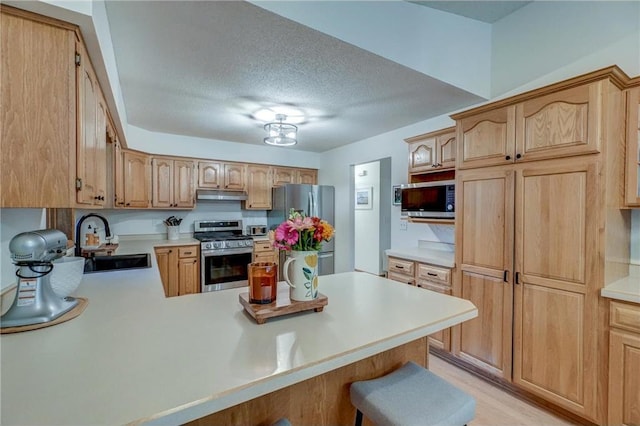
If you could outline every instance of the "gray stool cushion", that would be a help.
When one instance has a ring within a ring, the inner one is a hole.
[[[382,425],[451,426],[455,425],[460,426],[467,424],[474,418],[476,402],[474,398],[422,367],[412,362],[408,362],[404,366],[385,376],[376,379],[355,382],[351,385],[350,394],[352,404],[374,423]]]
[[[282,418],[280,419],[274,423],[273,424],[272,426],[291,426],[291,425],[290,421],[286,418]]]

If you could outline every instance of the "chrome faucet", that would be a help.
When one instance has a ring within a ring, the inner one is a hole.
[[[109,225],[107,219],[99,215],[94,213],[90,213],[81,217],[78,222],[76,226],[75,237],[75,256],[81,256],[80,237],[80,233],[82,224],[86,219],[91,217],[95,217],[99,219],[104,223],[105,229],[105,237],[109,239],[112,235],[111,234]]]

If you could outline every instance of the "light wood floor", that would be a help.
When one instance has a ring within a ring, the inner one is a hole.
[[[429,355],[429,369],[439,376],[475,397],[476,401],[476,415],[470,426],[525,426],[572,425],[576,424],[554,415],[542,409],[521,400],[483,380],[476,377],[471,374],[448,363],[437,357]]]

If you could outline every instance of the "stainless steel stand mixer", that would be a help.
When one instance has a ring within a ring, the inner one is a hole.
[[[52,261],[65,255],[67,240],[66,235],[60,231],[53,229],[46,229],[21,233],[17,235],[10,241],[9,248],[13,262],[19,267],[16,273],[18,280],[16,294],[13,304],[5,314],[0,317],[0,328],[46,323],[54,320],[75,307],[79,302],[73,297],[60,297],[55,294],[50,283],[50,275],[54,266]]]

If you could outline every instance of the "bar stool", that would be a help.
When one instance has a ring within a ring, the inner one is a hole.
[[[474,398],[449,383],[426,369],[412,362],[407,362],[404,366],[382,377],[370,380],[353,382],[350,388],[350,396],[352,404],[357,408],[355,426],[361,426],[363,414],[375,424],[385,425],[448,426],[461,426],[465,425],[474,418],[476,403]]]

